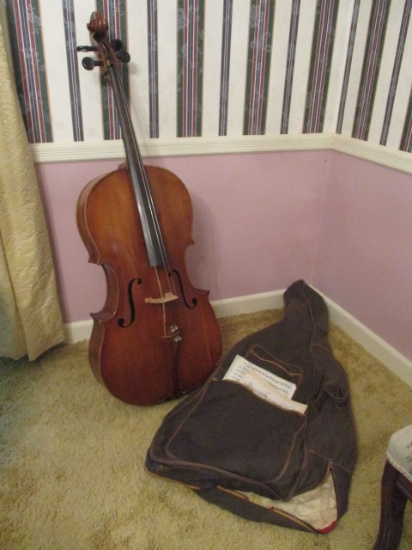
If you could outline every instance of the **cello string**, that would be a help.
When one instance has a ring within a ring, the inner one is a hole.
[[[130,163],[137,163],[141,178],[141,182],[147,201],[153,228],[155,233],[163,265],[169,274],[167,278],[169,290],[176,295],[176,289],[174,281],[171,276],[171,270],[162,235],[147,177],[141,157],[136,137],[134,133],[126,95],[120,78],[118,69],[116,67],[116,63],[113,59],[111,47],[104,43],[104,47],[109,63],[108,67],[111,81],[114,89],[120,96],[117,107],[118,107],[120,118],[124,117],[130,130],[128,134],[132,141],[133,146],[128,155],[128,148],[125,142],[126,153],[128,158],[129,170],[130,173]],[[162,286],[158,277],[159,290],[162,296]],[[132,181],[133,183],[133,175],[131,172]],[[109,57],[108,48],[111,54]],[[125,141],[125,135],[122,140]]]
[[[165,337],[167,333],[166,328],[166,315],[165,304],[163,301],[162,305],[162,309],[163,329],[163,333]],[[156,275],[157,283],[158,283],[159,291],[162,297],[163,297],[163,293],[161,283],[159,277],[157,266],[154,266],[153,268]]]

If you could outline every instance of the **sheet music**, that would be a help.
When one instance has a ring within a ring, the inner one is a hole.
[[[250,389],[256,395],[287,410],[290,410],[304,414],[308,406],[293,400],[292,399],[296,389],[296,384],[288,381],[256,365],[239,355],[237,355],[222,380],[231,380],[241,384]]]

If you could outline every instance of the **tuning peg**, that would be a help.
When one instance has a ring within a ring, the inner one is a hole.
[[[119,39],[113,39],[110,43],[110,44],[115,52],[117,52],[123,49],[123,44],[121,40]]]
[[[110,44],[115,52],[116,53],[116,57],[123,63],[128,63],[130,60],[130,56],[128,52],[123,48],[123,44],[121,40],[119,39],[115,39],[110,42]]]
[[[127,63],[129,62],[131,58],[129,53],[125,50],[121,50],[116,53],[116,57],[123,63]]]
[[[79,52],[84,52],[97,51],[98,49],[98,48],[94,46],[90,46],[87,45],[83,46],[77,46],[76,49]]]
[[[86,57],[82,59],[82,64],[85,69],[91,71],[89,70],[93,70],[95,66],[102,66],[103,64],[103,62],[99,60],[92,59],[91,57]]]

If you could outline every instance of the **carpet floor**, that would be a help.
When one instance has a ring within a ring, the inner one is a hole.
[[[163,418],[176,402],[143,408],[127,405],[115,399],[95,379],[87,362],[87,342],[58,347],[48,352],[35,362],[0,360],[0,548],[4,550],[24,549],[83,550],[93,549],[182,550],[197,548],[204,550],[318,549],[343,550],[371,550],[377,533],[380,511],[380,484],[388,439],[393,432],[412,422],[412,389],[394,375],[337,327],[331,325],[330,341],[336,357],[342,364],[349,376],[359,449],[357,465],[353,476],[348,511],[329,535],[318,535],[247,521],[202,500],[185,487],[150,476],[144,470],[145,455],[153,437]],[[220,319],[225,351],[242,337],[281,319],[281,309]],[[401,550],[412,549],[412,507],[408,502]]]

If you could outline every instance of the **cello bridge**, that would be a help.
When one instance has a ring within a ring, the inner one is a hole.
[[[178,299],[178,296],[177,296],[171,292],[167,292],[162,296],[157,298],[149,297],[145,298],[145,302],[148,303],[155,304],[159,304],[161,305]]]

